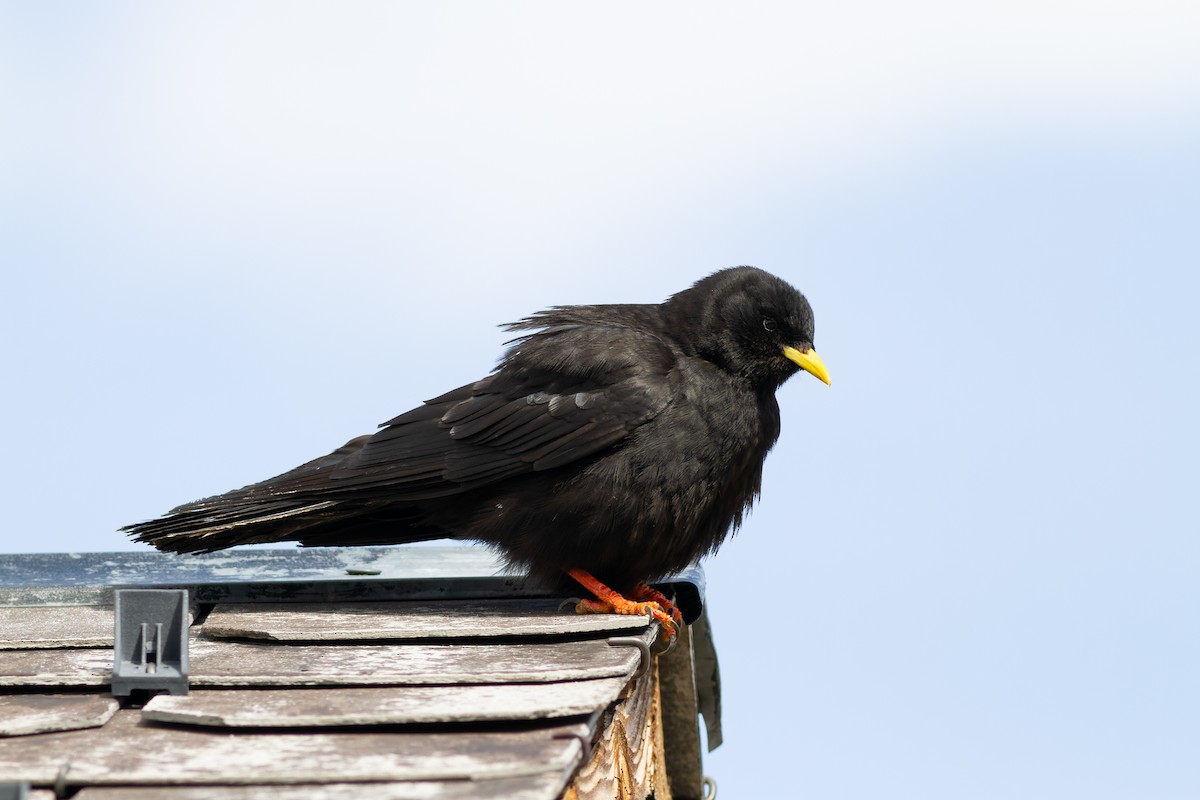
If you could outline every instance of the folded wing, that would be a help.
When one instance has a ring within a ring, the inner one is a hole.
[[[533,472],[577,468],[623,442],[668,405],[675,353],[655,336],[629,328],[567,321],[559,322],[517,341],[492,376],[445,394],[383,424],[377,434],[356,438],[336,451],[269,480],[181,506],[163,518],[127,527],[140,540],[174,550],[209,550],[241,543],[297,539],[310,543],[334,543],[357,526],[365,532],[355,541],[384,539],[401,542],[445,534],[406,526],[422,502],[474,493],[491,485]]]

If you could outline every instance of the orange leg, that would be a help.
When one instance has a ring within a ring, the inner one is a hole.
[[[576,613],[611,613],[650,616],[662,626],[668,640],[673,638],[677,630],[676,621],[667,613],[659,602],[654,600],[638,602],[626,598],[599,581],[586,571],[573,569],[568,570],[568,574],[596,596],[597,600],[581,600],[576,607]],[[655,593],[664,600],[661,594]]]

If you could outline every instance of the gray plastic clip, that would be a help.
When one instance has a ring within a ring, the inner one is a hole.
[[[30,784],[27,782],[0,782],[0,800],[26,800],[30,789]]]
[[[188,694],[188,596],[186,590],[156,590],[118,589],[115,593],[115,638],[112,692],[113,696],[128,696],[136,692],[184,695]]]

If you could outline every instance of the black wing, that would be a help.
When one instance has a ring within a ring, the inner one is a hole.
[[[423,406],[392,419],[335,469],[323,475],[312,473],[274,486],[271,495],[299,494],[311,499],[379,497],[394,501],[416,501],[460,494],[528,472],[556,469],[580,461],[615,446],[664,409],[670,400],[670,375],[676,359],[673,351],[654,336],[625,327],[570,324],[557,326],[521,340],[508,354],[494,375],[426,402]]]

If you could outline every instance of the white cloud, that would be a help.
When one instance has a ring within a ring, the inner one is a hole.
[[[1124,124],[1166,110],[1200,88],[1193,33],[1200,28],[1200,6],[1193,3],[923,3],[813,4],[635,4],[598,7],[572,4],[296,4],[149,6],[60,31],[46,24],[48,52],[31,56],[34,82],[25,97],[26,142],[63,166],[149,184],[155,193],[258,206],[266,196],[273,208],[365,192],[394,205],[393,214],[432,221],[456,212],[501,231],[531,214],[568,226],[576,213],[619,207],[634,196],[767,162],[838,171],[903,152],[937,130],[978,120],[1087,118],[1101,124]]]

